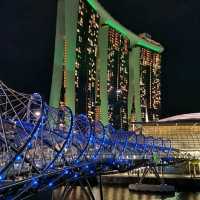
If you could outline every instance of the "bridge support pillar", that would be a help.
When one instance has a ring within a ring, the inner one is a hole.
[[[129,189],[134,191],[151,192],[162,192],[166,193],[166,192],[170,193],[174,193],[175,191],[175,187],[173,186],[164,184],[164,179],[161,177],[160,176],[156,168],[156,164],[152,163],[151,163],[147,166],[146,166],[144,171],[143,174],[139,180],[140,181],[136,184],[131,184],[129,185]],[[152,171],[155,176],[159,182],[159,184],[151,185],[153,184],[142,184],[143,181],[145,177],[149,171]]]
[[[161,177],[160,176],[157,170],[155,165],[153,165],[145,167],[145,169],[142,176],[141,177],[139,181],[139,184],[142,184],[142,182],[147,174],[149,173],[147,172],[151,172],[149,171],[153,172],[153,173],[159,182],[160,184],[164,184],[164,179]]]
[[[86,179],[83,179],[76,181],[70,184],[69,183],[62,187],[56,190],[54,195],[52,195],[52,200],[54,200],[54,198],[55,196],[55,199],[59,199],[64,200],[68,198],[71,194],[74,189],[76,189],[77,185],[80,186],[82,192],[84,193],[88,200],[95,200],[95,198],[93,194],[92,189],[88,180]]]

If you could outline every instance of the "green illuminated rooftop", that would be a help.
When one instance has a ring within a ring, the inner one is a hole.
[[[96,0],[87,0],[87,1],[91,6],[94,10],[97,10],[95,2],[94,1]]]
[[[101,5],[97,0],[87,0],[87,1],[92,7],[92,8],[96,10],[97,12],[101,17],[101,24],[105,24],[111,27],[119,32],[123,35],[127,37],[130,41],[132,45],[136,46],[140,46],[151,50],[160,53],[162,53],[164,50],[163,46],[154,44],[147,41],[141,38],[132,32],[130,31],[114,19],[112,17]]]

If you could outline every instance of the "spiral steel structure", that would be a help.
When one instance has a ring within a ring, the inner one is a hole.
[[[2,199],[19,199],[28,194],[54,188],[67,182],[69,184],[80,179],[112,172],[127,171],[142,165],[146,165],[153,159],[155,154],[161,159],[166,159],[170,157],[174,150],[171,146],[171,141],[160,138],[146,137],[144,135],[133,132],[121,130],[116,130],[110,125],[104,126],[101,122],[97,121],[92,122],[84,115],[74,116],[70,108],[64,106],[57,109],[49,106],[45,103],[40,95],[36,93],[29,95],[17,92],[7,87],[4,83],[0,82],[0,194]]]

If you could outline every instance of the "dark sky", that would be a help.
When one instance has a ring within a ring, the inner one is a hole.
[[[56,0],[22,0],[18,1],[12,0],[11,1],[5,0],[0,0],[0,22],[1,26],[0,33],[0,79],[6,82],[8,86],[27,93],[40,92],[47,100],[49,93],[50,87],[52,66],[54,46],[55,25],[56,19]]]
[[[111,0],[99,0],[102,4],[115,18],[132,31],[136,33],[147,32],[151,34],[152,38],[160,42],[165,48],[165,52],[163,53],[162,72],[162,116],[177,114],[177,113],[200,112],[200,53],[199,49],[200,45],[200,14],[199,10],[200,6],[200,1],[196,0],[169,0],[165,1],[159,0],[125,0],[121,1]]]
[[[195,112],[200,112],[200,94],[199,90],[200,84],[200,63],[199,65],[200,55],[199,49],[200,43],[200,11],[199,13],[200,4],[199,0],[169,0],[165,1],[157,0],[100,0],[106,9],[119,21],[125,26],[136,33],[147,32],[151,34],[152,38],[162,43],[165,48],[163,55],[162,70],[162,115],[167,116],[180,113]],[[40,92],[47,100],[50,88],[53,55],[55,27],[56,5],[56,0],[25,0],[15,1],[1,0],[0,5],[0,22],[1,26],[0,35],[0,78],[4,81],[11,87],[29,93]]]

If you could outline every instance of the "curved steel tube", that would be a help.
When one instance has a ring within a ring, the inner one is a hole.
[[[82,177],[95,176],[101,173],[124,170],[128,170],[135,167],[137,160],[143,160],[145,155],[149,155],[145,159],[152,159],[153,154],[161,155],[168,158],[173,151],[170,141],[161,138],[145,137],[144,135],[129,131],[120,130],[116,130],[110,125],[105,126],[100,122],[95,121],[91,123],[85,115],[74,116],[70,108],[65,107],[61,110],[50,107],[40,99],[38,94],[33,99],[33,95],[27,95],[13,91],[0,82],[0,93],[5,95],[0,96],[0,111],[2,122],[0,126],[0,189],[4,188],[8,181],[13,188],[13,183],[23,179],[24,183],[17,194],[19,197],[21,193],[33,188],[43,189],[57,185],[65,179],[72,182],[78,180]],[[12,97],[12,101],[7,100]],[[3,158],[7,158],[6,162]]]

